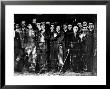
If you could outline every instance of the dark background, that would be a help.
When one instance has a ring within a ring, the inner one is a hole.
[[[44,21],[45,22],[46,21],[53,22],[66,23],[64,22],[71,23],[76,19],[76,23],[79,22],[84,22],[82,21],[91,22],[95,23],[97,20],[97,14],[14,14],[14,19],[15,23],[21,23],[22,20],[25,20],[27,24],[30,23],[32,23],[32,19],[35,18],[36,18],[38,22],[40,22]]]

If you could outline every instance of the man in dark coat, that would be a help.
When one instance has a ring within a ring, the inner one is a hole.
[[[72,68],[74,72],[79,72],[83,71],[83,61],[81,59],[82,54],[81,56],[82,52],[81,54],[80,42],[79,31],[79,27],[77,25],[73,27],[73,33],[74,33],[73,37],[73,41],[71,45],[72,49],[71,47],[72,51],[71,50],[72,54],[71,52],[72,55]]]
[[[21,46],[20,33],[20,29],[18,24],[16,24],[15,31],[14,44],[14,71],[17,72],[22,72],[24,64],[24,58],[23,60],[24,54],[24,52],[22,51],[24,51]]]

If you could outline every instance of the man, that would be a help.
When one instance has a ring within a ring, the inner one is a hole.
[[[51,60],[50,55],[51,51],[50,50],[51,46],[50,43],[51,39],[51,35],[50,22],[46,22],[45,27],[45,39],[47,46],[47,50],[46,51],[47,57],[46,58],[47,64],[46,65],[48,73],[50,70],[51,72]]]
[[[93,23],[89,23],[88,27],[90,32],[93,32],[95,27],[94,28],[94,24]]]
[[[51,23],[50,27],[51,33],[53,33],[55,28],[54,25],[54,23]]]
[[[66,23],[64,23],[63,26],[63,33],[64,37],[63,42],[63,61],[64,61],[66,57],[66,53],[67,47],[66,49],[67,45],[67,40],[68,42],[67,36],[68,28],[67,30],[68,27]]]
[[[87,27],[87,22],[85,21],[83,21],[83,25],[82,23],[83,27],[85,27],[83,26]]]
[[[33,28],[31,24],[28,24],[27,29],[28,27],[28,34],[27,38],[28,36],[28,41],[26,46],[25,49],[28,55],[28,57],[29,59],[24,59],[27,61],[28,60],[28,62],[26,62],[30,64],[29,69],[29,71],[35,71],[36,61],[36,54],[37,56],[36,51],[36,47],[34,41],[35,34]]]
[[[82,25],[79,21],[79,23],[77,23],[77,25],[80,29],[82,26]]]
[[[79,36],[79,32],[78,34],[79,30],[78,26],[74,26],[73,29],[74,39],[73,37],[74,42],[79,42],[80,41]]]
[[[20,35],[22,48],[25,48],[25,46],[27,43],[27,37],[28,39],[27,34],[28,32],[27,31],[26,22],[23,20],[21,23],[21,34]]]
[[[61,30],[61,28],[58,24],[56,27],[56,32],[59,34]]]
[[[73,40],[73,36],[72,25],[70,24],[68,24],[68,28],[66,36],[66,48],[69,48],[70,41],[71,43]]]
[[[56,42],[57,48],[55,49],[59,50],[57,52],[57,57],[59,58],[57,58],[59,62],[58,61],[59,65],[60,66],[64,65],[63,60],[63,42],[64,36],[61,31],[61,28],[58,24],[56,27],[57,37],[56,35],[57,40],[57,44]]]
[[[89,71],[91,66],[93,65],[90,65],[90,60],[92,59],[90,59],[92,55],[93,54],[90,54],[92,49],[93,43],[94,43],[92,39],[91,38],[89,31],[90,30],[86,27],[88,26],[83,26],[82,31],[82,32],[79,37],[80,37],[81,41],[81,49],[82,55],[82,59],[84,63],[84,71]],[[91,60],[91,62],[92,62],[92,61]]]
[[[81,22],[80,22],[78,23],[77,24],[78,28],[79,26],[79,33],[81,33],[81,31],[82,27],[83,27]]]
[[[38,22],[36,24],[39,31],[41,30],[41,24],[42,23]]]
[[[63,24],[63,32],[67,32],[67,24]]]
[[[28,41],[28,32],[26,24],[26,22],[27,21],[23,20],[22,19],[20,28],[21,30],[20,34],[21,46],[22,46],[21,53],[22,57],[24,61],[25,62],[24,58],[25,60],[25,48]]]
[[[64,33],[65,37],[64,35],[65,43],[65,49],[66,49],[64,53],[65,53],[66,57],[65,55],[64,61],[64,65],[62,67],[62,71],[64,72],[68,70],[70,71],[71,67],[71,55],[70,51],[71,47],[70,46],[71,42],[73,42],[73,37],[74,35],[72,29],[72,25],[70,24],[69,23],[67,28],[68,30]],[[61,70],[60,69],[60,71],[61,71]]]
[[[72,53],[71,52],[72,56],[71,54],[72,58],[72,67],[74,68],[72,68],[74,72],[82,72],[83,70],[83,61],[81,59],[82,56],[81,53],[82,55],[81,50],[80,44],[79,31],[79,27],[77,25],[73,27],[73,31],[74,35],[73,38],[73,42],[71,42],[71,50],[70,50]]]
[[[39,44],[40,40],[40,36],[41,26],[40,27],[41,23],[39,21],[38,22],[36,18],[33,18],[32,23],[32,25],[34,33],[34,39],[33,37],[35,45],[34,50],[35,50],[34,53],[35,51],[34,55],[37,55],[35,59],[36,59],[35,63],[36,61],[35,65],[36,64],[35,68],[35,72],[38,73],[39,73],[40,69],[40,55],[41,57],[40,53]]]
[[[32,26],[35,34],[33,35],[35,35],[34,40],[35,43],[38,48],[38,41],[37,43],[38,39],[38,33],[37,22],[36,23],[37,19],[35,17],[32,21]]]
[[[68,24],[68,31],[72,31],[72,24]]]
[[[39,44],[40,54],[40,63],[41,69],[43,65],[44,67],[44,65],[46,62],[46,50],[47,46],[46,48],[46,43],[45,34],[46,36],[45,31],[45,23],[41,23],[41,27],[40,36]]]
[[[15,24],[15,30],[14,43],[14,71],[17,72],[21,72],[23,67],[22,63],[21,62],[20,55],[21,57],[20,52],[21,46],[20,33],[20,29],[19,24]],[[21,64],[21,68],[20,66]],[[18,59],[19,59],[19,60],[18,61]]]
[[[50,55],[51,65],[51,69],[54,73],[56,70],[55,66],[56,68],[56,60],[58,59],[57,54],[57,39],[58,33],[57,32],[59,29],[55,28],[55,24],[53,23],[51,23],[50,28],[51,33],[50,42]],[[57,30],[57,31],[56,31],[56,30]]]
[[[36,24],[37,20],[36,18],[33,18],[32,23],[35,24]]]
[[[96,65],[97,67],[96,63],[97,64],[96,60],[97,62],[96,57],[96,42],[97,44],[96,39],[96,35],[95,28],[93,23],[89,23],[89,27],[88,25],[89,29],[89,34],[87,36],[87,42],[86,40],[87,49],[88,53],[87,51],[88,58],[87,61],[88,59],[87,64],[87,68],[88,70],[86,71],[92,72],[96,72]]]
[[[28,24],[27,28],[28,26],[28,33],[29,31],[28,36],[31,37],[36,36],[34,35],[34,31],[32,25],[33,24]]]

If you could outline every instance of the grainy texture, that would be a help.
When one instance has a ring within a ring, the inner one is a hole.
[[[96,75],[97,73],[97,61],[96,57],[97,53],[97,25],[97,15],[95,14],[15,14],[14,17],[14,29],[15,33],[14,38],[14,68],[15,74],[19,75],[19,73],[26,75],[30,75],[32,74],[37,76],[38,75],[43,75],[41,76],[49,75],[47,76],[53,75],[58,76],[56,75],[67,76],[89,76]]]

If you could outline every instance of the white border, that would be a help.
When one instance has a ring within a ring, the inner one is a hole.
[[[21,5],[6,5],[5,14],[5,34],[6,34],[5,41],[5,48],[6,46],[5,53],[5,64],[6,64],[5,75],[6,81],[5,79],[6,85],[105,85],[106,83],[106,6],[104,5],[57,5],[59,6],[53,5],[25,5],[19,6]],[[14,63],[13,59],[14,55],[14,41],[13,37],[14,33],[14,14],[97,14],[97,76],[14,76]]]

